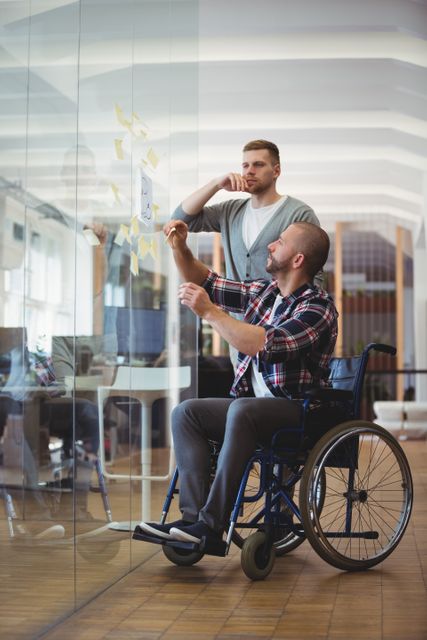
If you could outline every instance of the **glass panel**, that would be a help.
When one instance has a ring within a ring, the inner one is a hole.
[[[11,615],[2,619],[2,630],[10,637],[33,637],[159,550],[151,545],[131,541],[132,525],[143,517],[159,518],[171,470],[170,411],[182,398],[196,395],[196,321],[192,313],[181,308],[176,297],[178,277],[161,229],[181,197],[182,172],[196,185],[197,149],[197,2],[93,0],[49,0],[36,2],[0,2],[4,61],[1,68],[4,115],[0,167],[0,428],[1,432],[0,483],[2,495],[1,540],[8,576],[1,587],[2,603]],[[43,594],[37,594],[43,580]]]
[[[1,395],[3,436],[2,483],[9,496],[8,526],[3,532],[2,548],[10,565],[2,599],[10,614],[10,624],[17,627],[7,632],[2,621],[2,630],[10,637],[29,637],[74,607],[74,534],[72,486],[65,486],[64,479],[72,465],[72,458],[66,459],[67,446],[73,442],[73,401],[57,383],[50,356],[52,336],[58,331],[74,332],[74,229],[54,206],[58,178],[57,165],[58,148],[69,145],[76,128],[76,78],[78,47],[78,6],[73,4],[64,12],[63,2],[38,2],[36,9],[29,15],[29,3],[2,3],[4,46],[6,65],[2,66],[2,86],[6,93],[3,105],[6,110],[2,132],[8,152],[2,156],[0,175],[2,182],[2,228],[8,231],[2,238],[2,247],[9,247],[2,255],[1,284],[3,384]],[[42,600],[37,594],[41,581],[43,585]],[[22,611],[22,602],[29,603],[24,617]]]
[[[80,371],[75,379],[77,453],[80,446],[85,459],[76,463],[76,602],[83,602],[97,589],[121,576],[124,562],[135,566],[159,549],[130,539],[134,527],[143,518],[159,519],[170,472],[170,409],[179,401],[181,388],[194,395],[196,363],[196,322],[192,313],[181,314],[176,296],[177,276],[161,230],[180,194],[174,194],[173,168],[186,166],[188,172],[196,168],[196,119],[197,75],[196,52],[197,15],[195,2],[108,2],[108,12],[100,0],[83,0],[81,9],[77,178],[76,345]],[[99,479],[92,455],[99,445],[83,430],[79,431],[78,404],[84,401],[90,412],[96,402],[96,419],[100,424],[100,461],[105,480],[106,496],[88,490],[99,486]]]

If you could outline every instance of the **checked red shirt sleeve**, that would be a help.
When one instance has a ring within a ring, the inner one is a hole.
[[[260,291],[265,287],[265,281],[240,282],[225,278],[210,270],[208,275],[205,281],[202,285],[207,292],[212,302],[229,312],[242,313],[246,312],[251,305],[251,299]]]

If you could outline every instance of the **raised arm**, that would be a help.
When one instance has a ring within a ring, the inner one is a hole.
[[[174,259],[181,276],[186,281],[179,287],[179,297],[182,303],[190,308],[195,314],[204,319],[219,332],[221,336],[241,352],[252,356],[257,354],[263,347],[265,338],[265,329],[235,319],[212,302],[206,290],[200,286],[207,279],[210,272],[207,266],[194,257],[186,242],[188,230],[184,222],[177,220],[172,220],[163,227],[166,239],[173,251]],[[237,289],[231,292],[231,297],[239,301],[243,300],[245,296],[239,288],[247,289],[245,284],[233,283]]]
[[[247,190],[247,184],[245,178],[241,175],[237,173],[228,173],[212,180],[202,187],[198,189],[182,201],[181,206],[186,215],[193,216],[199,214],[207,203],[216,193],[222,189],[232,192]]]
[[[163,229],[167,242],[172,249],[175,262],[179,272],[183,279],[194,283],[200,285],[205,281],[208,275],[209,271],[208,267],[195,257],[187,245],[186,241],[188,233],[188,227],[183,221],[177,220],[172,220],[165,224]]]

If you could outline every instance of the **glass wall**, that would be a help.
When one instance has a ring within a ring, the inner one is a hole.
[[[184,173],[197,183],[197,1],[43,0],[30,2],[0,2],[1,29],[0,272],[0,468],[1,506],[2,604],[2,631],[9,637],[33,637],[155,553],[158,549],[130,539],[134,524],[144,517],[158,519],[173,462],[170,445],[170,409],[181,399],[195,394],[196,364],[196,322],[192,313],[181,309],[176,298],[177,275],[161,230],[182,195],[179,184]]]

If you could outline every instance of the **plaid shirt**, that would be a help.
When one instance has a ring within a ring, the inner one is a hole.
[[[30,369],[35,372],[37,384],[46,388],[46,393],[51,397],[58,397],[65,394],[65,388],[59,385],[57,381],[51,357],[46,354],[40,353],[32,353],[30,357],[31,361]]]
[[[238,282],[224,278],[211,271],[203,285],[213,303],[230,312],[244,312],[244,321],[250,324],[262,326],[266,331],[264,349],[255,357],[239,353],[236,375],[230,394],[235,397],[254,395],[251,380],[251,365],[258,367],[268,388],[275,397],[302,397],[306,390],[316,386],[326,386],[329,373],[329,362],[336,342],[338,314],[332,299],[327,293],[311,284],[305,284],[288,296],[279,304],[273,318],[271,314],[276,297],[281,294],[276,281],[257,280],[250,282]]]

